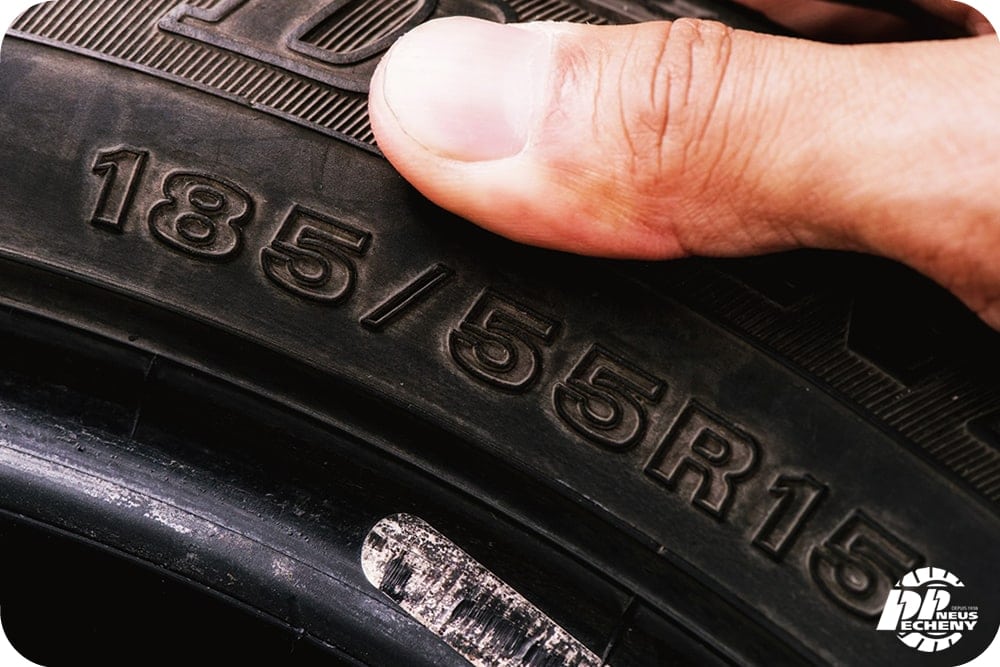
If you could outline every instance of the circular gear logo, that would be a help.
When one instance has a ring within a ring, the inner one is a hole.
[[[952,605],[954,594],[966,588],[957,576],[943,569],[931,567],[921,567],[903,576],[890,591],[876,630],[895,632],[901,641],[909,647],[924,653],[942,652],[954,645],[967,633],[974,629],[979,619],[978,606]]]

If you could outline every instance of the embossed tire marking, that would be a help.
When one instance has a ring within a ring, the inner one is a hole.
[[[902,267],[859,256],[813,252],[731,261],[695,260],[657,264],[592,261],[508,244],[428,204],[376,153],[363,94],[379,55],[403,29],[434,16],[465,13],[496,21],[551,20],[615,23],[695,14],[762,28],[755,18],[711,0],[57,0],[24,13],[3,45],[0,92],[0,440],[49,466],[0,465],[0,508],[108,546],[210,588],[364,664],[463,665],[447,636],[485,659],[565,661],[581,646],[615,666],[673,664],[899,664],[905,645],[871,627],[894,583],[908,570],[932,565],[954,571],[982,600],[1000,599],[1000,443],[1000,339],[955,302]],[[403,513],[421,517],[475,558],[442,546],[463,569],[436,564],[426,545],[397,534],[395,572],[371,570],[403,606],[370,587],[357,563],[363,540],[378,520]],[[127,504],[101,503],[58,482],[64,469],[135,491],[146,507],[177,506],[169,525]],[[431,586],[443,573],[505,593],[460,599]],[[450,608],[428,631],[406,608]],[[948,650],[958,663],[983,643],[972,634]],[[196,530],[176,518],[196,517],[220,531]],[[1000,624],[984,604],[983,637]],[[406,570],[429,586],[399,586]]]

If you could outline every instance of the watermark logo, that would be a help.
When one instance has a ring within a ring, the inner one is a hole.
[[[890,591],[876,630],[895,632],[904,644],[921,652],[930,653],[943,651],[954,645],[966,634],[974,629],[979,619],[979,611],[977,606],[952,603],[964,592],[965,586],[957,576],[943,569],[931,567],[921,567],[903,576]]]

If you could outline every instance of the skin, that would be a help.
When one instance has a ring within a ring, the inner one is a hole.
[[[945,285],[994,328],[1000,328],[1000,204],[996,194],[1000,146],[1000,75],[1000,42],[979,13],[951,0],[922,0],[924,5],[970,35],[961,39],[841,45],[738,31],[714,22],[690,20],[607,27],[545,23],[501,27],[465,19],[443,19],[423,25],[402,38],[383,60],[371,84],[370,115],[381,150],[426,197],[488,229],[518,241],[580,254],[634,259],[670,259],[690,255],[737,256],[804,247],[851,250],[886,256],[907,264]],[[863,39],[906,39],[909,27],[897,19],[826,2],[746,0],[747,4],[816,39],[839,39],[848,25],[867,25]]]

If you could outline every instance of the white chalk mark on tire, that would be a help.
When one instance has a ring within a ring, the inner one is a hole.
[[[371,529],[362,548],[362,567],[369,582],[398,604],[412,617],[439,637],[476,667],[602,667],[603,661],[508,585],[421,519],[410,515],[402,514],[385,518]]]

